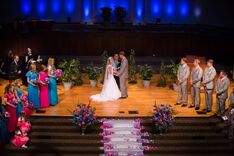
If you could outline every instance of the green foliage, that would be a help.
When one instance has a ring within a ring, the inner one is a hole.
[[[140,67],[140,78],[143,80],[151,80],[151,79],[153,75],[153,70],[152,66],[150,66],[146,64],[141,66]]]
[[[101,14],[102,17],[105,22],[110,22],[110,20],[112,13],[112,9],[108,7],[104,7],[102,8],[101,9],[102,13]]]
[[[160,71],[160,76],[158,81],[157,84],[158,87],[166,87],[166,72],[165,68],[166,70],[164,62],[161,62]]]
[[[179,64],[175,64],[174,61],[171,60],[171,64],[165,65],[163,61],[161,64],[160,71],[160,77],[157,84],[158,87],[166,87],[166,86],[169,80],[170,81],[175,82],[177,77],[178,65]]]
[[[166,74],[169,78],[171,80],[174,82],[176,81],[177,77],[177,73],[179,65],[175,63],[175,62],[171,60],[171,64],[165,65],[166,73]]]
[[[125,9],[123,8],[125,7],[118,6],[117,8],[116,6],[114,13],[116,18],[118,22],[123,22],[125,17],[126,17],[127,13]]]
[[[95,65],[91,65],[86,68],[86,69],[88,76],[90,80],[96,80],[100,77],[101,73],[101,69],[97,67],[93,66]]]
[[[63,74],[61,78],[63,82],[73,82],[74,85],[81,85],[83,83],[81,79],[81,78],[80,61],[77,59],[73,59],[69,61],[65,60],[60,64],[59,63],[59,68],[62,68],[63,70]]]
[[[102,56],[102,78],[101,82],[103,83],[105,74],[106,65],[109,55],[108,57],[108,53],[105,49],[104,51],[101,56]]]
[[[136,66],[135,56],[135,52],[132,48],[131,51],[129,59],[129,78],[128,79],[129,83],[137,83],[137,78],[136,73],[137,75]]]

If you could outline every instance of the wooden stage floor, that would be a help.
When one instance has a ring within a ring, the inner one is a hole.
[[[128,87],[129,97],[126,99],[121,99],[114,101],[98,103],[92,102],[91,105],[96,108],[96,116],[101,117],[145,117],[152,116],[153,107],[156,101],[157,104],[171,104],[175,112],[175,117],[208,117],[214,115],[216,108],[216,104],[215,93],[213,96],[214,98],[213,111],[207,114],[197,114],[195,110],[192,108],[178,106],[174,106],[177,100],[177,92],[170,90],[167,88],[163,88],[155,87],[155,84],[153,83],[150,88],[143,88],[141,84],[139,83],[134,85],[130,84]],[[89,98],[91,95],[99,93],[101,90],[101,85],[95,88],[90,87],[88,84],[84,84],[81,86],[77,86],[68,91],[64,91],[62,84],[58,86],[59,100],[61,101],[55,106],[51,106],[48,108],[43,109],[46,113],[33,113],[34,116],[71,116],[71,112],[76,108],[77,103],[89,103]],[[1,87],[0,85],[0,95],[3,96],[3,89],[5,85],[3,82]],[[202,110],[204,107],[204,93],[201,94],[202,99],[201,108]],[[139,114],[129,114],[129,111],[137,111]],[[191,100],[190,95],[189,96],[189,105]]]

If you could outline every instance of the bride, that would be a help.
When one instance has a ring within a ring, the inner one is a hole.
[[[107,64],[105,73],[104,84],[102,90],[100,94],[93,95],[90,97],[92,101],[100,102],[109,101],[115,100],[121,97],[121,93],[118,87],[115,79],[114,78],[114,74],[113,76],[114,70],[114,61],[112,57],[109,57],[107,61]]]

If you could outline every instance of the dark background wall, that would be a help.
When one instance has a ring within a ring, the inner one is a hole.
[[[177,23],[196,24],[198,23],[203,24],[220,26],[227,27],[234,27],[234,23],[233,16],[234,15],[233,2],[232,0],[4,0],[0,2],[0,23],[5,23],[9,22],[17,16],[23,16],[27,19],[52,19],[57,22],[67,22],[67,17],[71,18],[72,22],[87,22],[91,24],[95,22],[101,22],[100,13],[100,8],[106,6],[110,7],[113,9],[117,6],[123,6],[127,11],[126,22],[137,23],[154,23],[156,20],[156,18],[160,18],[163,23]],[[113,21],[115,20],[113,16]]]

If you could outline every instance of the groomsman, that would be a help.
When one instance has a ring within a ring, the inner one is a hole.
[[[176,104],[174,105],[178,105],[182,104],[182,107],[186,107],[188,102],[188,92],[187,94],[188,86],[188,79],[190,71],[189,66],[187,64],[187,60],[186,58],[182,58],[180,62],[180,64],[177,72],[178,86],[178,100]]]
[[[234,84],[232,90],[232,91],[229,97],[229,113],[230,115],[228,119],[229,125],[229,131],[228,129],[229,133],[228,131],[229,139],[233,139],[234,125]]]
[[[203,82],[202,82],[204,86],[205,94],[205,107],[204,112],[207,113],[205,112],[210,112],[212,111],[213,97],[214,84],[214,80],[216,75],[216,71],[214,67],[213,66],[213,60],[211,59],[210,58],[207,62],[207,66],[204,71],[203,78]]]
[[[120,69],[121,64],[119,60],[119,54],[114,54],[114,69],[115,71],[119,71]],[[114,76],[114,77],[119,88],[120,90],[120,84],[119,77],[115,75]]]
[[[217,116],[223,116],[225,111],[225,104],[226,100],[228,97],[228,90],[230,82],[228,78],[227,77],[226,73],[223,71],[221,71],[219,75],[219,77],[217,81],[216,88],[216,104]]]
[[[201,109],[200,108],[200,89],[201,81],[203,73],[203,71],[199,64],[200,62],[200,60],[199,59],[195,59],[193,63],[194,65],[194,66],[191,72],[191,78],[190,82],[191,86],[191,96],[192,102],[190,106],[188,107],[190,108],[195,107],[196,104],[196,106],[195,110]]]

